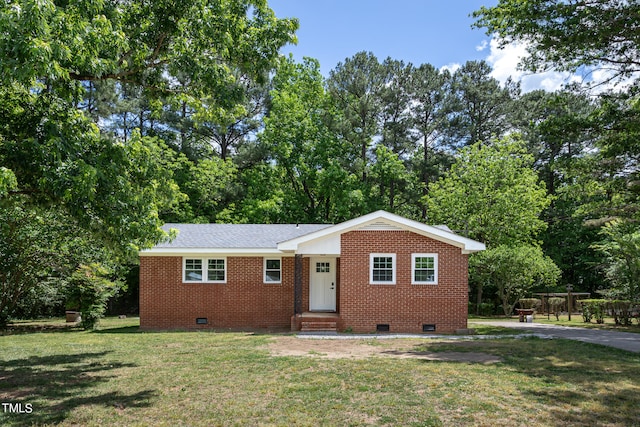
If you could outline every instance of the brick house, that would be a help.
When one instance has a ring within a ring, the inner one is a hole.
[[[429,226],[382,210],[338,224],[166,224],[166,229],[175,228],[179,233],[174,240],[140,252],[140,322],[143,329],[224,328],[289,328],[293,330],[334,329],[358,332],[388,331],[393,332],[452,332],[467,326],[468,274],[468,254],[486,249],[484,244],[455,234],[443,226]]]

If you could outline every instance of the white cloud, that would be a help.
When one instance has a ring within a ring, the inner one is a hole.
[[[488,40],[483,40],[480,44],[476,46],[476,51],[480,52],[485,50],[489,44],[487,41]]]
[[[523,71],[517,67],[522,58],[528,55],[525,43],[512,43],[500,49],[498,39],[493,38],[490,43],[490,51],[486,61],[492,66],[493,70],[491,75],[502,83],[506,82],[509,77],[516,81],[520,81],[523,92],[527,92],[538,89],[543,89],[547,91],[555,91],[559,89],[564,85],[574,82],[581,82],[584,80],[577,75],[566,72],[561,72],[551,71],[535,74]]]
[[[440,72],[444,71],[448,71],[453,74],[454,73],[459,69],[461,68],[461,64],[459,63],[449,63],[449,64],[442,66],[439,70]]]
[[[623,90],[629,87],[635,80],[634,76],[621,79],[615,77],[614,71],[607,69],[581,69],[579,73],[551,71],[535,74],[518,69],[518,65],[523,57],[528,55],[525,43],[512,43],[500,49],[499,42],[494,36],[489,43],[489,53],[486,59],[493,69],[491,76],[504,84],[509,77],[521,83],[522,92],[529,92],[537,89],[541,89],[551,92],[559,90],[565,85],[575,83],[589,85],[591,94],[596,94],[611,90]]]

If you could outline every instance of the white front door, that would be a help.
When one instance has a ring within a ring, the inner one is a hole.
[[[336,311],[336,258],[310,258],[310,292],[309,307],[311,311]]]

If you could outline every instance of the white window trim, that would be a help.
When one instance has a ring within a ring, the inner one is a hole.
[[[209,257],[205,258],[199,257],[183,257],[182,268],[182,283],[191,284],[203,283],[207,283],[226,284],[227,280],[228,262],[226,257]],[[203,280],[186,280],[186,260],[201,260],[203,269],[202,274]],[[208,280],[208,260],[223,260],[225,268],[224,269],[224,280]]]
[[[264,257],[263,262],[263,283],[266,284],[282,284],[283,268],[282,258],[280,257]],[[268,280],[267,273],[267,261],[269,261],[270,260],[278,260],[280,263],[280,280],[278,281]]]
[[[438,285],[438,254],[434,253],[412,253],[411,274],[412,285]],[[434,258],[434,281],[419,281],[415,280],[416,260],[419,257],[430,257]]]
[[[370,253],[370,261],[369,265],[370,275],[370,285],[396,285],[396,274],[397,270],[396,255],[395,253]],[[374,281],[374,257],[383,257],[392,258],[392,281]]]

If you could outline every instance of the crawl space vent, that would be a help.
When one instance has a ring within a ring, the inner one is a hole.
[[[208,324],[208,319],[205,317],[199,317],[201,318],[196,318],[196,324],[200,325],[204,325]]]
[[[389,332],[390,330],[390,325],[388,324],[377,324],[376,327],[376,332]]]
[[[432,332],[436,331],[436,325],[434,324],[423,324],[422,327],[422,331],[425,332]]]

